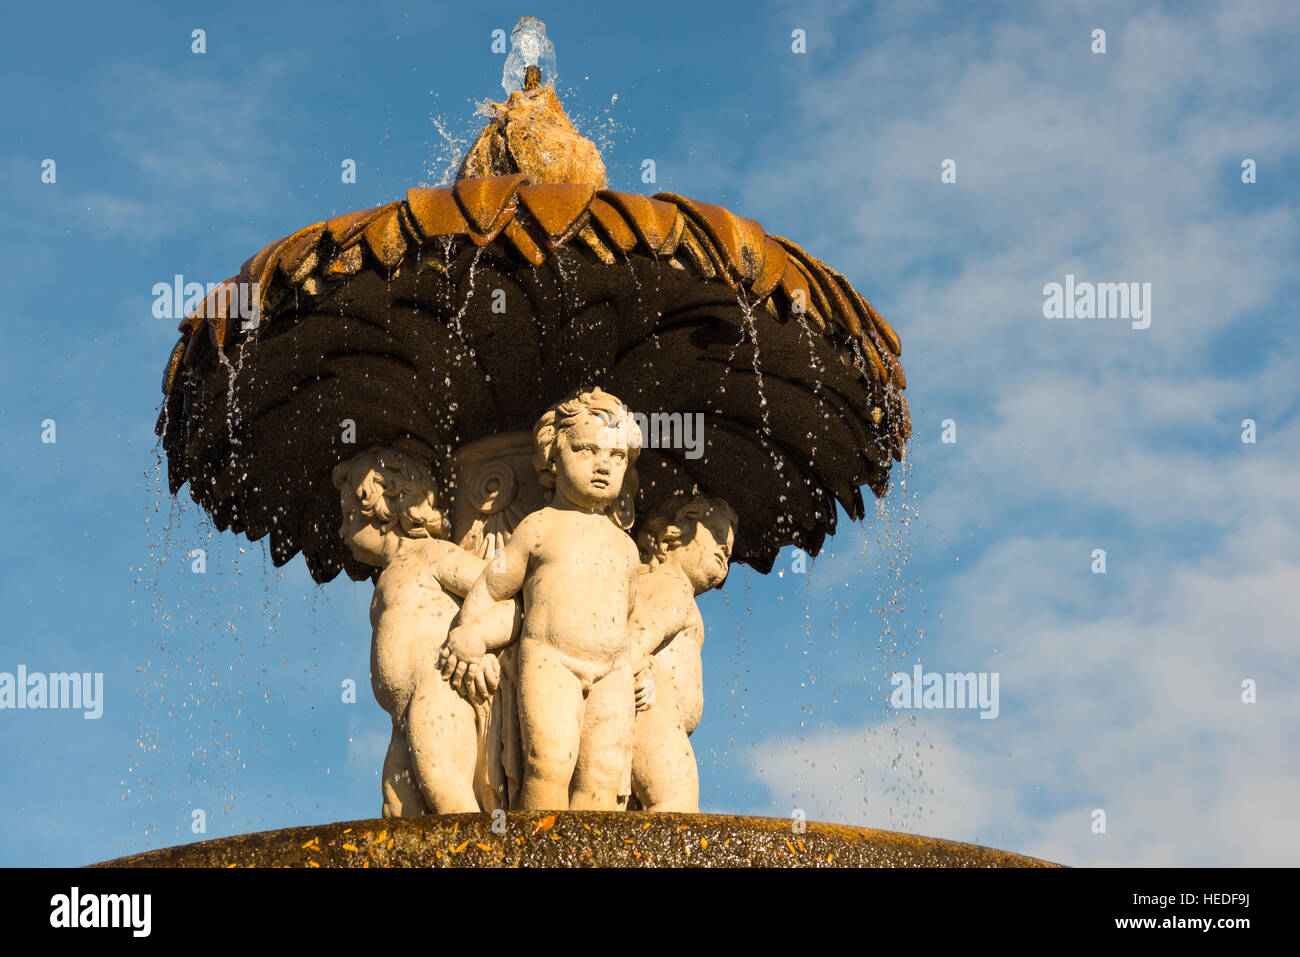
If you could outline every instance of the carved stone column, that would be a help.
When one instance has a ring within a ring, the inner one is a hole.
[[[546,504],[543,491],[532,463],[534,445],[532,431],[519,430],[499,434],[476,441],[459,449],[452,457],[452,476],[447,490],[452,524],[452,540],[469,551],[486,558],[503,546],[524,516]]]

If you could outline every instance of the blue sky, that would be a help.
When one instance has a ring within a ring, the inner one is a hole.
[[[602,146],[612,189],[677,192],[746,214],[844,272],[901,334],[916,436],[887,500],[799,574],[786,554],[768,577],[737,568],[724,592],[706,598],[706,714],[696,737],[705,810],[809,817],[980,842],[1075,864],[1293,864],[1300,859],[1300,654],[1300,405],[1297,316],[1300,22],[1291,3],[940,3],[658,4],[594,12],[590,4],[272,4],[50,4],[8,8],[2,33],[4,350],[0,350],[3,522],[1,670],[104,672],[104,717],[92,722],[71,711],[0,711],[0,864],[78,864],[190,840],[193,809],[205,810],[208,836],[375,815],[387,718],[373,701],[340,702],[340,681],[367,682],[369,585],[311,582],[301,558],[276,571],[261,544],[214,532],[187,498],[167,495],[152,429],[176,322],[152,317],[152,285],[178,274],[219,282],[266,243],[311,222],[401,198],[409,185],[438,185],[479,127],[475,102],[502,94],[491,34],[526,14],[543,18],[557,49],[560,95],[578,127]],[[998,672],[1002,702],[996,720],[957,710],[889,711],[889,676],[920,659],[927,670]],[[1078,280],[1152,283],[1152,324],[1044,318],[1043,285]],[[192,575],[187,554],[207,548],[208,572]],[[657,184],[639,182],[642,159],[656,160]],[[357,160],[357,183],[340,183],[342,159]],[[207,53],[190,53],[193,29],[206,30]],[[806,31],[807,53],[791,52],[792,30]],[[957,182],[940,182],[943,160],[956,160]],[[1096,548],[1108,553],[1104,576],[1090,570]],[[57,182],[40,181],[45,158],[56,160]],[[1241,182],[1245,158],[1256,161],[1257,183]],[[57,442],[41,442],[43,420],[55,420]],[[1245,418],[1256,421],[1257,442],[1241,442]],[[1106,30],[1106,53],[1090,52],[1097,28]]]

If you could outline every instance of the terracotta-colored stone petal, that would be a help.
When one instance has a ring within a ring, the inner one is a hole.
[[[259,266],[255,261],[246,279],[241,277],[241,281],[251,281],[257,285],[264,301],[275,271],[280,264],[282,255],[294,248],[303,238],[319,232],[322,224],[316,223],[299,230],[263,251],[266,255]],[[219,340],[224,345],[224,337]],[[328,230],[328,221],[324,227]],[[367,214],[375,212],[371,209]]]
[[[165,370],[162,385],[162,391],[164,395],[170,395],[174,387],[176,379],[187,344],[187,337],[182,336],[175,345],[169,357]]]
[[[732,288],[736,288],[737,282],[732,270],[728,266],[723,254],[710,237],[704,227],[693,220],[688,220],[683,235],[689,235],[695,246],[705,254],[711,267],[710,278],[719,278]],[[691,244],[683,240],[683,244],[690,248]]]
[[[714,265],[708,254],[695,236],[693,231],[689,227],[684,230],[679,249],[684,248],[690,256],[697,270],[704,279],[712,279],[716,277],[717,273]]]
[[[899,407],[897,418],[900,424],[899,434],[904,442],[911,438],[912,431],[909,407],[905,395],[900,391],[897,395],[897,400]]]
[[[539,266],[546,260],[546,253],[532,238],[524,227],[520,225],[517,219],[511,219],[504,228],[502,233],[526,259],[535,267]]]
[[[599,237],[594,229],[588,224],[578,231],[577,235],[605,265],[614,265],[616,261],[614,254]]]
[[[527,178],[520,173],[486,178],[460,180],[453,186],[453,193],[471,228],[476,232],[483,235],[498,233],[505,223],[498,221],[514,198],[517,188],[527,183]]]
[[[672,204],[640,195],[604,190],[597,195],[621,211],[634,230],[651,252],[657,255],[673,234],[677,210]]]
[[[759,299],[767,298],[777,286],[785,272],[787,261],[787,257],[784,248],[764,235],[764,246],[763,265],[761,271],[751,284],[751,292]]]
[[[823,323],[834,322],[834,309],[817,277],[809,267],[807,254],[793,244],[786,244],[788,259],[803,276],[808,290],[811,295],[809,310],[816,312]]]
[[[268,265],[273,262],[273,258],[286,242],[290,241],[296,233],[267,245],[246,263],[240,277],[241,281],[256,282],[266,270]]]
[[[226,305],[227,301],[226,282],[219,285],[209,293],[205,297],[195,308],[192,314],[198,318],[206,320],[223,319],[227,317]]]
[[[213,333],[216,343],[224,345],[229,322],[232,297],[238,297],[238,289],[232,280],[228,280],[215,288],[196,309],[194,314],[204,321]]]
[[[364,255],[361,244],[357,243],[343,250],[326,267],[326,275],[341,276],[355,275],[364,266]]]
[[[277,257],[280,269],[287,275],[293,275],[302,263],[317,247],[325,232],[325,228],[323,224],[309,230],[290,245]]]
[[[686,233],[688,226],[688,218],[678,209],[668,238],[660,249],[660,256],[670,256],[675,253],[681,241],[682,236]]]
[[[594,195],[594,190],[588,186],[577,184],[548,184],[544,185],[521,186],[518,191],[519,198],[529,213],[546,233],[553,247],[558,245],[575,227],[586,212]]]
[[[613,244],[620,252],[627,253],[637,245],[637,236],[628,225],[619,211],[603,199],[597,197],[592,199],[589,208],[592,215]]]
[[[869,376],[875,381],[887,384],[890,380],[889,373],[879,352],[869,343],[864,343],[858,339],[854,339],[856,350],[860,350],[860,354],[870,368]]]
[[[450,188],[412,188],[407,191],[407,207],[416,226],[422,235],[427,238],[438,236],[465,234],[468,230],[468,224]]]
[[[883,358],[890,371],[890,381],[900,389],[905,389],[907,382],[905,371],[897,356],[890,353],[886,353]]]
[[[401,204],[393,204],[376,217],[365,229],[363,234],[365,241],[378,261],[391,269],[400,261],[406,250],[407,245],[401,231],[398,213]]]
[[[862,329],[858,318],[857,311],[844,295],[837,280],[837,276],[821,260],[811,256],[806,256],[802,263],[815,280],[814,289],[824,297],[828,310],[828,317],[834,317],[842,328],[847,330],[853,337],[861,337]]]
[[[719,247],[729,268],[735,276],[750,281],[758,277],[762,269],[764,254],[765,233],[757,222],[734,214],[720,206],[686,199],[669,193],[661,193],[656,196],[674,203],[686,211],[704,226],[710,237]]]
[[[476,245],[482,247],[488,246],[500,235],[506,224],[513,220],[513,213],[509,212],[502,215],[494,226],[488,232],[482,233],[476,231],[471,228],[467,234],[471,241]]]
[[[885,339],[894,355],[901,356],[901,340],[893,328],[864,297],[863,302],[877,330]]]
[[[334,242],[338,245],[346,245],[349,240],[363,229],[368,224],[370,220],[383,206],[379,206],[368,209],[340,215],[325,222],[325,227]]]
[[[805,276],[793,259],[788,258],[785,270],[779,283],[790,304],[790,311],[795,314],[802,312],[806,314],[812,306],[812,295]]]

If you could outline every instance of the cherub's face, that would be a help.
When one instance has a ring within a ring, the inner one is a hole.
[[[620,494],[629,459],[625,433],[590,413],[557,434],[554,454],[557,493],[578,506],[595,511],[604,509],[614,502]]]
[[[383,561],[384,534],[361,512],[361,502],[350,482],[345,484],[340,493],[340,504],[342,515],[342,523],[339,529],[339,535],[350,550],[356,560],[370,565],[381,566]]]
[[[711,511],[694,524],[693,535],[690,528],[684,529],[683,538],[668,552],[668,560],[677,564],[687,576],[697,595],[722,585],[728,575],[730,557],[734,544],[734,526],[717,511]]]

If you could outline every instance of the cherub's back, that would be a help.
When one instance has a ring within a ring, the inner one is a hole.
[[[429,613],[437,613],[450,608],[453,615],[459,608],[459,602],[441,586],[435,573],[435,565],[448,549],[457,547],[441,539],[414,539],[404,547],[399,557],[381,572],[376,584],[372,608],[372,625],[376,613],[393,614],[407,611]]]
[[[371,659],[372,685],[380,705],[391,712],[405,709],[424,659],[435,653],[445,639],[451,622],[459,610],[459,601],[441,587],[434,572],[436,562],[446,548],[456,547],[442,540],[411,540],[397,558],[382,571],[376,584],[371,607],[372,638]]]

